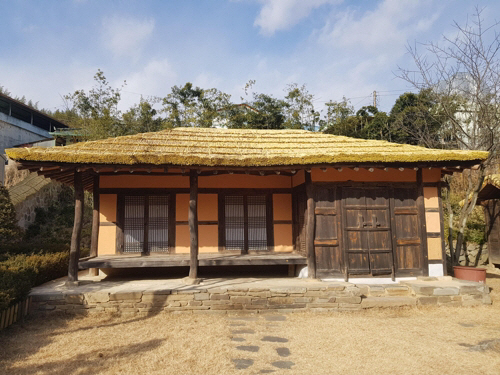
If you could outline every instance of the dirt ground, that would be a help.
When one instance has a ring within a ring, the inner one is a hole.
[[[461,374],[500,374],[500,270],[489,269],[487,283],[492,289],[493,306],[484,306],[472,308],[433,308],[376,310],[344,313],[298,313],[283,315],[246,315],[242,316],[163,314],[145,317],[115,317],[108,314],[85,317],[67,317],[33,318],[23,324],[15,325],[0,333],[0,374],[58,374],[65,375],[88,374],[256,374],[275,369],[274,374]]]

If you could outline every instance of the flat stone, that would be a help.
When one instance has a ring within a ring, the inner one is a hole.
[[[254,361],[251,359],[232,359],[232,361],[235,365],[235,368],[238,369],[246,369],[253,365]]]
[[[286,320],[286,316],[280,315],[266,315],[265,318],[268,321],[284,321]]]
[[[234,320],[249,321],[257,321],[258,319],[257,317],[245,316],[232,316],[227,318],[230,320]]]
[[[459,293],[459,288],[448,287],[446,288],[435,288],[433,294],[436,295],[441,296],[458,295]]]
[[[272,373],[276,371],[275,370],[267,369],[263,369],[258,372],[264,374],[268,373]]]
[[[475,323],[465,323],[459,322],[461,323],[457,323],[463,327],[475,327],[478,325]]]
[[[254,330],[250,329],[241,329],[237,330],[232,330],[231,333],[234,334],[254,334],[255,332]]]
[[[285,338],[274,336],[264,336],[262,339],[262,341],[272,342],[276,342],[283,343],[290,341],[289,340]]]
[[[296,364],[295,363],[291,361],[276,361],[271,363],[273,366],[282,369],[291,369],[292,366]]]
[[[238,342],[242,342],[246,341],[246,339],[241,337],[234,337],[230,339],[233,341]]]
[[[285,347],[279,347],[281,348],[276,348],[277,354],[281,357],[287,357],[291,355],[291,354],[289,349]]]
[[[417,299],[410,297],[368,297],[363,299],[361,303],[361,308],[387,307],[395,307],[412,306],[416,306]]]
[[[241,323],[235,322],[237,323],[230,323],[230,326],[245,326],[245,323]]]
[[[238,346],[235,348],[242,351],[257,352],[258,352],[260,348],[258,346],[248,345],[243,345],[242,346]]]

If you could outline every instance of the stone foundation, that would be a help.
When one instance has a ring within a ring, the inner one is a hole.
[[[359,310],[373,308],[430,306],[476,306],[491,303],[488,287],[483,284],[461,281],[449,278],[437,283],[435,278],[427,278],[410,282],[387,285],[356,285],[349,283],[327,283],[323,286],[310,285],[272,288],[258,287],[240,287],[236,286],[211,288],[201,285],[165,289],[157,288],[153,290],[108,292],[102,291],[78,292],[77,287],[70,291],[60,291],[56,293],[32,292],[32,312],[52,312],[63,311],[69,313],[82,313],[101,312],[145,314],[163,312],[204,313],[226,313],[232,311],[263,312],[328,311],[336,311]]]

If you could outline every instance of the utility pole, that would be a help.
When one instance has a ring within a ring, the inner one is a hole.
[[[373,94],[373,105],[376,109],[377,107],[377,93],[374,89]]]

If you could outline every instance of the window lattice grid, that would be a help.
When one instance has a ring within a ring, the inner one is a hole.
[[[169,252],[168,241],[168,206],[169,196],[149,196],[148,223],[148,252]]]
[[[248,216],[248,250],[267,250],[267,228],[266,205],[266,196],[247,196]]]
[[[145,196],[125,196],[124,219],[124,252],[132,253],[137,252],[142,252],[144,247],[144,233],[145,221],[144,212]]]
[[[238,251],[243,251],[244,249],[245,226],[244,207],[244,196],[225,196],[225,246],[226,250]]]

